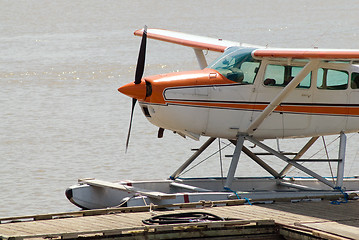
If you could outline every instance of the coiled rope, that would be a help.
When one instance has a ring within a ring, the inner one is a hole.
[[[145,224],[150,225],[160,224],[158,225],[165,224],[173,224],[186,223],[199,222],[220,221],[225,221],[225,219],[216,215],[210,213],[202,212],[186,212],[188,213],[184,213],[168,214],[158,215],[148,219],[141,221]]]

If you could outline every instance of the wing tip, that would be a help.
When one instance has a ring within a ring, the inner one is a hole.
[[[133,32],[135,33],[132,33],[136,36],[142,36],[143,32],[143,29],[139,29]]]

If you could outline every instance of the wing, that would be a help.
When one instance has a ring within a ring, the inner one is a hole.
[[[312,59],[333,60],[359,60],[359,50],[353,50],[337,49],[333,50],[321,49],[257,49],[252,52],[252,56],[256,58],[287,58],[308,59]]]
[[[251,54],[256,58],[288,58],[311,59],[336,60],[359,60],[359,50],[345,50],[340,49],[336,50],[318,49],[280,49],[270,48],[266,49],[261,46],[253,45],[220,39],[200,36],[168,30],[160,29],[147,29],[147,37],[153,39],[167,42],[181,45],[194,48],[194,49],[205,50],[220,52],[224,52],[229,47],[234,46],[238,46],[254,48],[259,48]],[[142,36],[143,28],[134,32],[134,35],[138,36]]]
[[[252,47],[257,47],[259,46],[250,45],[242,43],[229,41],[224,40],[220,39],[206,37],[189,34],[178,32],[161,29],[147,29],[147,37],[153,39],[167,42],[181,45],[194,48],[195,49],[214,51],[219,52],[223,52],[229,47],[233,46]],[[138,36],[142,36],[143,29],[134,32],[134,35]]]

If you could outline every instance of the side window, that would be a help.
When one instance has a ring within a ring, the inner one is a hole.
[[[243,71],[244,77],[243,81],[241,82],[244,84],[253,84],[254,81],[258,71],[260,63],[258,62],[243,62],[241,66],[241,70]]]
[[[359,73],[355,72],[354,71],[351,75],[351,88],[354,89],[358,89],[359,87]]]
[[[311,84],[311,73],[309,74],[301,81],[297,87],[298,88],[310,88]],[[294,66],[293,68],[292,66],[292,74],[293,78],[304,68],[302,67],[298,67]]]
[[[267,66],[266,70],[263,84],[269,86],[275,86],[284,87],[301,71],[303,67],[295,66],[289,66],[273,65],[271,64]],[[311,73],[310,73],[298,84],[297,88],[310,88],[311,84]]]
[[[283,84],[284,82],[284,73],[285,69],[284,66],[276,65],[267,65],[267,66],[264,79],[264,85],[271,86],[279,86]]]
[[[338,70],[330,69],[319,68],[318,70],[317,81],[317,88],[319,89],[334,90],[342,90],[347,89],[348,85],[349,75],[347,72]]]

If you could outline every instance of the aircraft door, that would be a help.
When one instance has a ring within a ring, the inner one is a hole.
[[[351,79],[349,101],[350,106],[357,106],[359,97],[359,73],[354,71],[351,75]],[[358,111],[358,107],[351,107],[348,111],[348,119],[347,130],[352,131],[358,128],[359,124]]]
[[[309,73],[299,84],[263,122],[259,127],[257,131],[261,130],[263,135],[266,137],[284,137],[299,136],[303,135],[306,130],[310,125],[311,116],[308,112],[308,106],[312,105],[313,96],[311,87],[312,83],[312,73]],[[271,103],[297,74],[303,69],[303,64],[291,64],[276,62],[267,62],[260,81],[258,81],[257,88],[256,103],[262,110]],[[253,121],[262,111],[253,112]]]
[[[334,134],[346,129],[348,109],[347,105],[348,103],[348,91],[349,73],[344,70],[340,70],[332,68],[331,65],[323,65],[323,67],[319,67],[316,75],[317,82],[315,88],[313,115],[313,127],[318,134]],[[358,96],[354,93],[350,97]]]
[[[232,138],[236,137],[237,133],[245,131],[251,119],[251,112],[253,105],[251,103],[255,97],[255,90],[254,83],[260,68],[260,61],[248,61],[241,64],[240,69],[242,76],[241,81],[237,83],[222,85],[214,85],[209,88],[209,102],[211,103],[211,107],[209,113],[207,129],[206,133],[211,136],[215,136],[223,138]]]

